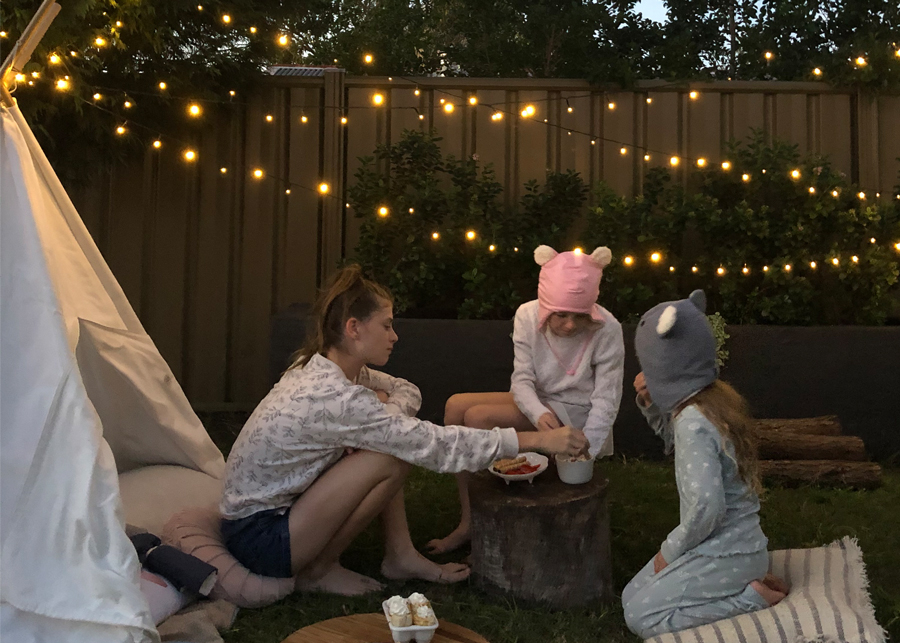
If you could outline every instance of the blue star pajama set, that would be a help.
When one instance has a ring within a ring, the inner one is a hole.
[[[637,403],[654,432],[662,438],[668,453],[674,448],[676,481],[680,500],[680,524],[669,533],[660,550],[668,566],[656,574],[652,558],[622,591],[622,602],[627,626],[643,638],[686,629],[769,607],[767,601],[748,584],[765,576],[768,570],[767,540],[759,524],[759,496],[739,475],[734,446],[696,406],[689,404],[678,413],[673,410],[718,379],[715,339],[704,314],[705,296],[697,290],[687,299],[658,305],[644,315],[636,332],[635,345],[652,402],[647,408]]]

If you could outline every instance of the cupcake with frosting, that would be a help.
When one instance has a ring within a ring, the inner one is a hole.
[[[436,624],[436,617],[429,602],[424,604],[420,604],[417,606],[412,608],[412,624],[418,626],[432,626]]]
[[[397,627],[407,627],[413,625],[413,614],[407,601],[398,595],[390,598],[387,603],[388,607],[389,618],[392,626]]]
[[[415,592],[409,595],[407,599],[410,606],[413,610],[421,606],[426,606],[431,608],[431,603],[425,596],[420,593]]]

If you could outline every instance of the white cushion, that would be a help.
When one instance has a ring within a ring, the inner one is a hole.
[[[80,319],[76,356],[87,393],[101,420],[104,437],[111,447],[120,473],[149,464],[175,464],[201,470],[216,477],[223,477],[224,459],[192,409],[179,384],[147,334],[112,328]]]
[[[798,643],[829,641],[845,643],[885,643],[885,631],[877,623],[867,589],[867,580],[861,551],[853,538],[845,537],[828,546],[811,549],[774,551],[770,553],[770,572],[788,582],[790,589],[788,596],[774,607],[672,634],[653,637],[646,643],[720,643],[724,641],[757,641],[761,643]]]
[[[179,466],[157,465],[144,467],[126,472],[119,476],[120,491],[127,524],[142,528],[153,534],[161,535],[166,522],[175,514],[187,508],[196,507],[217,508],[222,492],[222,482],[204,473]]]

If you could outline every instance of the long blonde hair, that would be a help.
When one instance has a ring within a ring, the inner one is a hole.
[[[321,291],[313,308],[312,327],[305,345],[292,356],[292,363],[288,370],[305,366],[315,353],[324,354],[331,348],[340,345],[343,338],[344,330],[347,321],[353,317],[363,322],[386,303],[393,303],[392,296],[386,288],[365,278],[359,265],[353,264],[342,269],[333,276],[325,290]]]
[[[720,380],[715,382],[692,397],[687,403],[696,405],[706,418],[714,424],[722,435],[733,443],[739,474],[743,481],[759,495],[762,491],[759,474],[756,427],[749,410],[746,400],[730,385]]]

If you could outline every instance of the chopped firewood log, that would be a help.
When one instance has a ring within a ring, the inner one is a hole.
[[[810,435],[823,435],[836,436],[841,435],[842,429],[838,417],[833,415],[810,418],[786,419],[756,419],[756,425],[760,433],[767,431],[778,431]]]
[[[819,460],[864,461],[868,459],[862,439],[854,436],[829,436],[800,434],[784,431],[761,431],[757,434],[759,449],[759,458],[763,460]]]
[[[796,486],[800,484],[820,484],[830,486],[840,486],[867,489],[878,487],[881,483],[881,467],[877,464],[869,462],[855,462],[816,460],[780,460],[776,461],[759,461],[762,478],[769,483],[777,483],[786,486]]]

